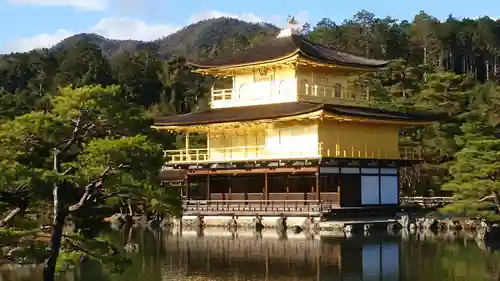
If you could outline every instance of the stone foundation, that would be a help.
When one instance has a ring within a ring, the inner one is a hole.
[[[232,216],[203,216],[203,222],[205,227],[227,227],[229,223],[233,218]],[[240,216],[235,218],[237,227],[250,228],[254,228],[256,220],[256,216]],[[180,219],[176,219],[173,225],[193,226],[197,226],[199,220],[197,216],[184,216]],[[278,216],[270,216],[268,217],[262,217],[260,221],[264,228],[277,228],[277,221],[282,218]],[[309,218],[304,216],[302,217],[287,217],[286,220],[287,227],[300,226]],[[319,221],[319,218],[312,218],[316,221]]]
[[[290,229],[296,233],[304,231],[313,232],[329,232],[331,233],[338,232],[340,236],[343,233],[367,233],[385,231],[391,232],[394,229],[400,229],[399,224],[395,219],[383,219],[375,220],[371,219],[352,221],[320,221],[318,217],[309,217],[305,216],[289,217],[271,216],[267,217],[245,216],[183,216],[183,218],[175,220],[174,225],[184,228],[195,228],[199,227],[208,228],[225,228],[234,229],[238,228],[247,229],[274,229],[281,230]]]

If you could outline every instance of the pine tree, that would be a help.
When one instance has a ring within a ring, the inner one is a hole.
[[[462,214],[468,216],[481,216],[488,219],[500,219],[500,132],[499,121],[497,112],[499,103],[498,92],[500,88],[488,83],[475,91],[476,95],[471,97],[471,102],[474,109],[463,116],[468,120],[460,127],[464,134],[456,138],[456,144],[463,147],[455,156],[455,161],[452,162],[449,171],[453,179],[443,186],[443,189],[454,191],[456,202],[445,207],[442,211]]]

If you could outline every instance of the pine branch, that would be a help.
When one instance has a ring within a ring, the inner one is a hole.
[[[479,200],[479,202],[483,202],[488,200],[492,200],[496,198],[495,197],[494,195],[490,195],[486,196]]]
[[[70,206],[69,209],[70,212],[73,212],[81,208],[87,204],[88,202],[92,201],[91,198],[94,191],[99,189],[103,185],[105,180],[109,174],[117,170],[125,167],[127,165],[120,164],[119,166],[115,168],[109,167],[106,168],[97,179],[91,182],[85,186],[85,191],[78,203],[75,204]]]
[[[8,203],[11,206],[18,206],[11,210],[7,216],[0,221],[0,227],[3,227],[8,224],[10,220],[12,220],[17,214],[22,213],[27,210],[28,204],[28,197],[24,193],[16,196],[12,194],[6,192],[2,192],[2,194],[0,194],[0,201]]]
[[[9,221],[13,219],[16,215],[22,211],[22,208],[20,207],[18,207],[10,211],[8,215],[0,221],[0,227],[3,227],[8,224]]]
[[[71,136],[70,139],[64,142],[62,148],[58,149],[58,155],[67,151],[76,143],[79,138],[85,138],[91,130],[92,129],[96,126],[94,123],[90,122],[83,124],[83,120],[86,115],[88,115],[84,112],[74,121],[75,125]]]
[[[65,152],[71,148],[72,146],[76,141],[79,134],[82,129],[82,127],[81,122],[82,124],[83,115],[80,115],[75,122],[75,126],[73,130],[71,138],[66,142],[62,148],[58,150],[58,154]]]
[[[66,175],[73,171],[74,169],[74,167],[70,167],[66,169],[62,174],[62,175]]]
[[[102,259],[91,252],[81,247],[72,241],[70,237],[65,235],[64,237],[66,238],[66,242],[72,249],[72,250],[81,252],[97,260],[102,261],[103,261]]]
[[[97,198],[97,200],[103,200],[115,197],[125,197],[127,194],[120,192],[114,192],[112,193],[103,195],[103,196]]]

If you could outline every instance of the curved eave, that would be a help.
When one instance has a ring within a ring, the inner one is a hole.
[[[387,61],[378,65],[352,65],[336,63],[331,62],[322,60],[319,60],[301,51],[300,54],[303,58],[303,59],[299,58],[299,63],[310,64],[312,65],[317,64],[325,67],[340,68],[361,71],[376,71],[390,64],[390,61]]]
[[[253,68],[265,65],[295,63],[307,65],[312,65],[324,67],[344,69],[352,71],[360,71],[367,72],[376,71],[390,64],[390,60],[379,65],[361,66],[336,63],[317,59],[308,55],[301,51],[297,51],[287,56],[275,59],[244,64],[220,66],[201,65],[193,63],[189,64],[197,68],[192,72],[210,74],[222,73],[226,71],[231,71],[248,68]]]
[[[353,116],[334,114],[330,113],[326,113],[323,117],[325,119],[340,121],[349,122],[369,123],[372,124],[391,124],[395,125],[399,127],[407,127],[424,126],[429,125],[436,122],[432,121],[425,120],[427,121],[415,120],[396,120],[378,119],[366,117]]]
[[[299,52],[299,48],[290,53],[284,56],[261,61],[252,62],[240,64],[224,65],[205,65],[200,63],[192,62],[188,62],[188,64],[197,68],[199,68],[192,72],[206,72],[219,71],[230,70],[238,68],[246,68],[258,66],[264,64],[274,64],[285,63],[289,61],[297,60],[297,55]]]
[[[156,124],[150,127],[157,130],[176,132],[190,131],[195,132],[204,132],[208,131],[208,127],[215,127],[219,126],[224,127],[235,127],[243,125],[256,125],[268,123],[278,122],[310,120],[333,120],[341,122],[356,122],[361,123],[394,125],[400,127],[410,127],[430,125],[436,121],[422,120],[392,120],[380,118],[366,117],[335,114],[324,110],[317,108],[309,112],[275,118],[259,119],[251,119],[226,122],[207,122],[187,124]]]
[[[315,108],[310,111],[287,116],[278,117],[276,118],[254,119],[249,119],[237,121],[221,122],[207,122],[192,124],[166,124],[164,125],[160,124],[156,124],[150,127],[157,130],[176,131],[207,131],[209,126],[225,126],[223,127],[238,126],[243,124],[247,125],[251,124],[256,125],[260,124],[277,122],[294,121],[302,120],[307,119],[315,119],[320,118],[323,114],[323,110]]]

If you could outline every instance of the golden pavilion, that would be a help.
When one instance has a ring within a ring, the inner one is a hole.
[[[168,158],[165,170],[170,180],[179,177],[185,182],[184,197],[196,208],[191,210],[199,214],[210,211],[228,213],[243,211],[258,213],[272,213],[294,212],[301,214],[317,214],[329,209],[399,206],[399,168],[421,161],[419,147],[401,147],[398,142],[400,129],[425,125],[434,121],[422,114],[396,112],[370,107],[370,94],[359,78],[360,74],[376,71],[388,65],[388,61],[370,59],[339,52],[311,42],[292,27],[281,30],[276,38],[241,53],[200,62],[191,62],[196,72],[220,78],[211,91],[211,102],[208,110],[156,119],[153,128],[185,134],[185,144],[181,149],[165,152]],[[204,147],[193,146],[192,137],[202,135],[207,139]]]

